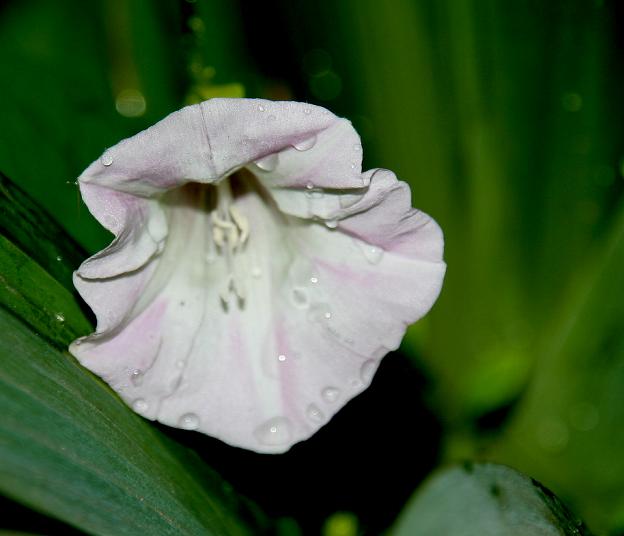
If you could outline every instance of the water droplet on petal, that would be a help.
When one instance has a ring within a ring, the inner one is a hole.
[[[133,370],[130,376],[131,382],[136,386],[141,385],[143,378],[143,374],[141,370],[140,369],[137,369]]]
[[[332,317],[331,307],[326,303],[314,303],[310,308],[307,315],[309,321],[317,323],[327,323]]]
[[[293,147],[297,150],[302,152],[311,149],[316,144],[317,138],[315,134],[311,137],[294,144]]]
[[[336,220],[326,220],[325,222],[325,226],[330,229],[336,229],[338,225],[338,221]]]
[[[258,105],[258,109],[260,112],[264,112],[266,108],[265,107],[264,105],[260,104]]]
[[[319,280],[318,277],[314,276],[310,277],[310,282],[313,284],[317,284]]]
[[[310,404],[305,412],[307,416],[311,421],[319,423],[324,421],[325,417],[322,411],[314,404]]]
[[[321,396],[327,403],[332,403],[336,402],[340,395],[340,389],[333,387],[328,387],[322,390]]]
[[[101,160],[102,165],[107,166],[109,166],[113,164],[113,157],[110,153],[106,153],[102,155]]]
[[[305,113],[303,114],[310,115],[311,111],[311,109],[307,107],[305,108],[304,108],[303,112]]]
[[[292,291],[292,300],[295,306],[299,308],[307,308],[309,305],[309,297],[307,289],[300,287],[295,287]]]
[[[268,155],[267,156],[256,161],[255,163],[257,167],[264,171],[272,171],[276,168],[278,164],[279,158],[277,153],[273,153]]]
[[[196,430],[199,426],[199,418],[196,414],[192,413],[187,413],[180,417],[178,421],[178,426],[183,429],[188,430]]]
[[[63,313],[59,312],[58,312],[54,314],[55,318],[58,322],[63,322],[65,321],[65,317]]]
[[[278,361],[283,362],[287,361],[286,360],[286,355],[284,354],[279,354],[278,357]]]
[[[350,165],[351,169],[356,169],[357,165],[357,163],[356,162],[352,162]]]
[[[311,191],[312,190],[314,189],[314,184],[312,182],[308,182],[305,187],[306,187],[306,189]]]
[[[371,359],[364,362],[361,367],[360,372],[360,376],[363,382],[366,384],[370,383],[374,375],[377,368],[377,361]]]
[[[291,440],[292,434],[292,426],[289,420],[284,417],[276,417],[269,420],[255,429],[254,434],[259,443],[269,446],[277,446],[285,444]]]
[[[383,256],[384,251],[382,248],[357,240],[356,242],[358,246],[361,250],[364,256],[369,263],[374,264],[378,264],[381,260]]]
[[[132,407],[134,411],[140,413],[144,413],[149,408],[148,404],[144,399],[140,398],[138,399],[137,399],[133,402]]]

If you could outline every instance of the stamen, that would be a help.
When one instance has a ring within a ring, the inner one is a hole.
[[[250,229],[249,222],[233,204],[233,198],[228,179],[224,179],[216,185],[216,193],[217,197],[216,208],[210,213],[212,239],[225,259],[228,273],[225,283],[219,293],[222,300],[228,304],[230,294],[234,293],[240,300],[244,300],[246,296],[246,290],[241,276],[236,269],[234,258],[237,253],[241,252],[249,237]]]

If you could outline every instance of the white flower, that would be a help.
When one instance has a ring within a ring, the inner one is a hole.
[[[97,332],[73,343],[70,349],[82,364],[104,378],[138,414],[172,426],[200,431],[237,446],[261,452],[282,452],[310,436],[350,399],[367,387],[383,355],[398,347],[407,325],[425,315],[439,294],[444,272],[442,232],[431,218],[411,208],[409,188],[386,169],[361,172],[361,143],[350,123],[319,107],[301,103],[243,99],[215,99],[177,111],[152,127],[110,148],[79,177],[80,189],[90,212],[116,237],[109,247],[85,261],[75,274],[75,286],[97,315]]]

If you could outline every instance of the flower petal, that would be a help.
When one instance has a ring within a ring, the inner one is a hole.
[[[311,435],[346,403],[368,385],[384,353],[397,347],[407,324],[425,314],[438,294],[444,272],[441,232],[433,220],[409,207],[409,189],[389,172],[377,171],[365,175],[370,186],[359,202],[342,211],[336,230],[317,222],[307,222],[278,213],[273,205],[250,192],[237,198],[237,207],[248,218],[252,234],[236,269],[247,275],[247,295],[243,304],[222,302],[219,291],[229,271],[221,258],[206,260],[207,213],[201,211],[192,192],[183,192],[189,202],[168,202],[169,237],[156,269],[149,261],[150,283],[140,282],[142,294],[123,328],[71,347],[82,363],[102,376],[142,415],[174,426],[201,431],[237,446],[263,452],[281,452]],[[110,281],[91,281],[91,285],[107,288]]]

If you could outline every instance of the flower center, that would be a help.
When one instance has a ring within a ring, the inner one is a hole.
[[[222,300],[227,304],[232,294],[236,295],[240,301],[246,298],[245,277],[240,272],[240,263],[235,262],[237,256],[241,255],[249,237],[249,222],[233,203],[233,197],[230,182],[227,178],[220,181],[215,187],[216,205],[210,214],[209,251],[207,260],[213,260],[215,251],[224,258],[227,270],[227,277],[219,293]]]

